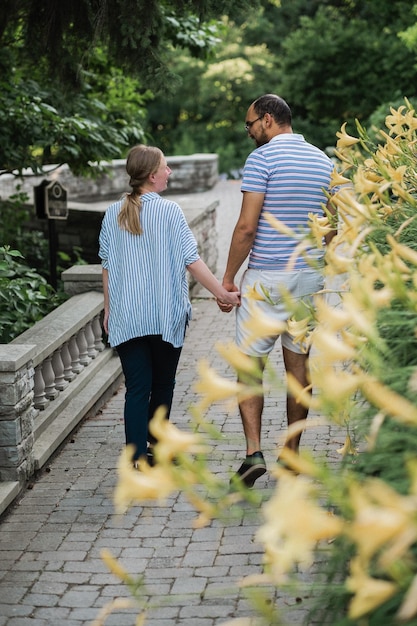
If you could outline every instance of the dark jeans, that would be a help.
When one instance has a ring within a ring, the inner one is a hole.
[[[176,348],[171,344],[163,341],[161,335],[151,335],[133,339],[116,347],[120,358],[125,379],[126,391],[124,413],[126,444],[133,444],[136,449],[134,460],[146,454],[147,442],[155,443],[155,438],[148,432],[148,424],[158,407],[162,405],[167,408],[167,419],[171,409],[175,383],[175,376],[182,348]]]

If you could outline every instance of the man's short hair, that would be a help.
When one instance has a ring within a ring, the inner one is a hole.
[[[292,118],[291,109],[284,99],[275,94],[265,94],[254,101],[253,106],[255,113],[260,117],[268,113],[273,117],[276,123],[282,126],[291,126]]]

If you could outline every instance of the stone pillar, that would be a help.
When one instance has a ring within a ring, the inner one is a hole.
[[[92,264],[88,265],[75,265],[61,273],[65,293],[72,296],[90,291],[97,291],[102,292],[102,271],[101,264]]]
[[[34,421],[38,411],[33,407],[34,383],[34,376],[33,359],[36,347],[32,345],[0,344],[0,482],[18,481],[22,486],[34,471],[34,464],[32,452],[34,441]]]

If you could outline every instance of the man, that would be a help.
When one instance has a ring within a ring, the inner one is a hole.
[[[293,254],[309,222],[308,213],[323,215],[323,205],[327,205],[329,211],[335,214],[326,194],[329,189],[333,163],[321,150],[306,142],[303,136],[293,133],[291,111],[287,103],[277,95],[267,93],[254,101],[247,111],[245,129],[257,147],[249,156],[245,164],[241,189],[243,193],[241,213],[233,233],[223,284],[228,291],[236,291],[235,276],[249,253],[248,269],[244,273],[241,286],[241,307],[236,310],[236,342],[242,352],[254,358],[259,366],[260,383],[267,358],[280,335],[285,368],[304,388],[309,384],[308,353],[298,344],[294,343],[290,334],[286,332],[249,343],[243,323],[250,317],[248,290],[256,290],[260,297],[267,291],[269,298],[255,304],[278,322],[287,320],[289,316],[282,298],[283,289],[291,294],[293,298],[312,301],[312,296],[323,288],[323,277],[319,266],[323,264],[324,249],[311,249],[299,256]],[[267,471],[261,448],[261,424],[264,401],[263,395],[256,395],[241,402],[239,408],[247,447],[245,459],[231,482],[240,481],[251,488],[256,480]],[[308,410],[287,392],[287,422],[289,426],[307,417]],[[301,235],[297,239],[277,232],[266,219],[266,214],[270,214]],[[297,453],[301,435],[288,437],[284,445]],[[327,244],[337,232],[333,231],[324,237]],[[218,304],[222,311],[229,312],[231,307]],[[306,256],[314,262],[314,270]]]

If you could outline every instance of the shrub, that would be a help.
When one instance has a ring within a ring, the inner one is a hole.
[[[12,249],[8,246],[0,246],[0,342],[6,344],[42,318],[62,301],[62,295],[58,296],[53,289],[40,274],[25,264],[23,255],[17,250]]]

